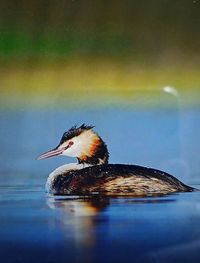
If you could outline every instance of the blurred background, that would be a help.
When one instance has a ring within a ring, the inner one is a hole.
[[[0,61],[1,73],[0,82],[2,99],[12,99],[12,105],[23,99],[23,104],[37,103],[42,107],[58,101],[64,104],[73,97],[76,101],[95,96],[99,98],[111,96],[118,100],[129,99],[136,96],[139,90],[150,92],[165,85],[173,85],[183,93],[189,90],[191,95],[193,90],[199,88],[199,70],[200,36],[199,32],[200,20],[200,2],[191,0],[174,1],[160,0],[139,1],[129,0],[120,1],[88,0],[65,0],[57,1],[53,0],[7,1],[0,0]],[[28,101],[24,102],[24,95]]]
[[[0,0],[0,147],[1,151],[0,164],[0,208],[2,212],[0,220],[0,258],[6,263],[29,262],[59,262],[88,262],[182,262],[199,262],[200,239],[199,222],[200,209],[199,192],[175,194],[159,198],[116,198],[105,200],[75,200],[51,198],[45,194],[45,183],[50,172],[60,165],[77,161],[75,159],[60,156],[40,161],[35,160],[37,156],[57,145],[63,133],[75,124],[79,125],[83,123],[95,125],[95,129],[107,144],[110,154],[110,163],[136,164],[160,169],[172,174],[185,183],[200,189],[200,60],[200,0],[47,0]]]
[[[3,150],[0,162],[1,179],[21,184],[32,177],[38,183],[38,177],[44,182],[49,171],[59,164],[72,161],[67,159],[57,158],[40,162],[35,161],[36,156],[57,144],[63,132],[75,124],[87,123],[95,125],[96,129],[106,141],[110,150],[111,162],[135,163],[147,166],[153,166],[170,172],[182,179],[195,182],[199,180],[200,157],[199,152],[200,116],[199,106],[200,76],[199,72],[200,62],[200,0],[169,1],[165,0],[114,0],[59,0],[17,0],[0,0],[0,119],[1,123],[0,138],[0,146]]]

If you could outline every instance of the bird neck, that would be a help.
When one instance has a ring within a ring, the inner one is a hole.
[[[90,154],[84,154],[81,156],[77,158],[79,164],[87,164],[94,165],[107,164],[108,162],[109,157],[109,153],[107,147],[107,146],[103,140],[98,136],[98,140],[96,140],[96,143],[91,146],[91,149]]]

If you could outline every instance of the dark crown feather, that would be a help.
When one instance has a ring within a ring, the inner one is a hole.
[[[86,125],[84,122],[81,126],[77,127],[77,125],[72,126],[68,131],[64,133],[61,139],[60,144],[61,144],[66,141],[72,139],[74,137],[78,136],[83,132],[87,130],[89,130],[95,127],[96,126]]]

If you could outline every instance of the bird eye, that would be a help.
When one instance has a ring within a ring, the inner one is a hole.
[[[68,143],[68,147],[71,147],[74,143],[75,142],[71,141]]]

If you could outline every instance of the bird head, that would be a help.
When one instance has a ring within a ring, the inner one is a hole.
[[[74,126],[64,133],[57,147],[40,155],[37,159],[39,160],[48,158],[59,155],[63,155],[71,157],[76,157],[79,163],[100,164],[107,163],[109,154],[106,145],[98,134],[93,131],[94,126],[91,126],[83,124],[80,127]]]

